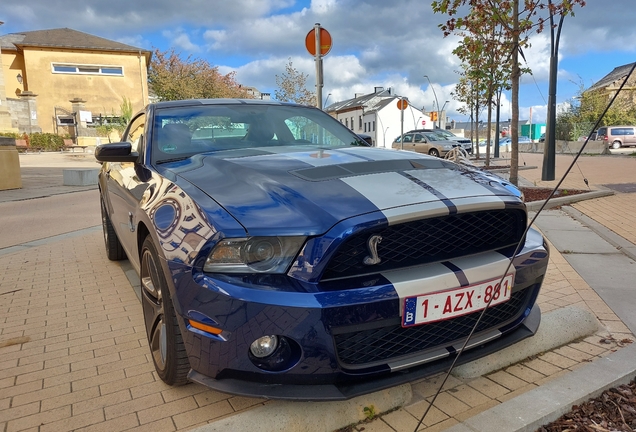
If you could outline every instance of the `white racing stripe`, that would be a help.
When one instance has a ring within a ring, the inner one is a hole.
[[[386,279],[390,281],[399,297],[400,315],[403,316],[404,299],[408,297],[435,292],[459,287],[460,283],[457,278],[454,272],[447,267],[439,263],[433,263],[431,264],[383,273],[382,274]]]
[[[488,280],[502,277],[510,260],[503,255],[497,252],[486,252],[476,255],[449,260],[453,264],[461,269],[465,275],[470,285]],[[513,275],[513,282],[514,280],[515,268],[512,264],[507,272]]]
[[[449,207],[439,200],[437,201],[424,203],[384,210],[382,212],[388,221],[389,225],[393,225],[408,222],[425,218],[440,217],[449,215]]]
[[[381,210],[383,210],[415,204],[439,201],[436,196],[419,185],[398,173],[392,172],[387,172],[343,178],[341,180],[363,195]]]
[[[453,199],[452,203],[456,206],[458,213],[462,213],[498,209],[496,210],[505,209],[505,203],[501,197],[493,195],[489,196],[472,197]]]
[[[397,270],[381,273],[385,278],[391,282],[400,299],[400,316],[402,316],[405,298],[419,295],[432,293],[461,287],[461,282],[453,271],[441,263],[433,263],[401,270]],[[468,281],[469,285],[501,277],[509,262],[508,258],[496,252],[487,252],[476,255],[449,260],[454,265],[460,269]],[[514,280],[515,269],[512,265],[507,273],[512,275]]]
[[[492,190],[477,183],[468,177],[461,175],[456,170],[442,169],[437,169],[433,170],[414,170],[406,171],[406,173],[429,185],[446,197],[452,200],[458,198],[476,196],[494,196]]]

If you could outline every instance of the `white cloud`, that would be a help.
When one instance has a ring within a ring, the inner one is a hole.
[[[176,31],[172,31],[166,30],[162,33],[166,38],[172,40],[172,46],[177,48],[177,52],[182,50],[188,53],[196,53],[201,51],[201,47],[191,42],[190,37],[181,29],[177,29]]]
[[[174,47],[187,53],[199,53],[226,72],[236,70],[239,82],[271,91],[275,88],[275,75],[283,72],[287,58],[292,57],[294,65],[310,75],[309,86],[313,90],[313,58],[305,51],[304,38],[317,21],[332,34],[334,48],[325,59],[325,86],[322,94],[332,93],[330,101],[352,97],[354,93],[369,93],[377,86],[389,87],[406,96],[417,106],[432,109],[434,95],[424,75],[430,76],[441,105],[448,99],[447,110],[453,113],[461,104],[452,100],[451,94],[458,79],[459,62],[452,52],[457,45],[457,37],[444,37],[438,25],[446,20],[446,16],[432,13],[430,3],[419,0],[264,0],[186,0],[180,3],[169,0],[117,0],[83,3],[78,0],[30,0],[26,2],[10,2],[2,7],[3,32],[10,32],[67,27],[148,49]],[[631,25],[636,14],[625,0],[608,2],[588,1],[584,8],[576,7],[576,17],[565,17],[561,39],[559,76],[560,82],[559,99],[572,97],[571,85],[563,85],[582,77],[586,84],[599,79],[620,64],[575,61],[590,51],[605,53],[636,51],[636,28]],[[531,36],[532,47],[523,51],[534,75],[524,77],[520,96],[522,101],[531,99],[526,105],[541,105],[547,96],[547,80],[549,68],[549,28],[541,34]],[[565,87],[571,93],[561,94]]]

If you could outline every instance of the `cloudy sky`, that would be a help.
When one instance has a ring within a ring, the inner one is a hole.
[[[322,99],[328,98],[328,104],[353,97],[355,93],[371,93],[376,86],[391,87],[394,93],[408,97],[412,104],[428,111],[434,110],[435,96],[424,74],[430,78],[440,105],[445,104],[449,117],[459,120],[465,118],[455,111],[459,106],[450,95],[458,78],[458,62],[452,53],[457,41],[451,37],[445,38],[437,26],[444,21],[444,16],[433,14],[428,0],[110,0],[2,0],[0,34],[45,29],[67,27],[150,50],[174,48],[183,55],[204,58],[224,72],[236,71],[238,82],[273,94],[276,87],[274,76],[282,74],[289,57],[297,69],[309,74],[309,86],[313,91],[315,71],[313,59],[306,51],[304,41],[306,34],[319,22],[333,37],[333,49],[324,59],[325,84]],[[618,66],[636,61],[636,2],[632,0],[587,0],[587,6],[576,9],[576,17],[566,17],[561,36],[559,73],[558,104],[570,100],[582,85],[588,87]],[[545,122],[548,91],[549,34],[532,35],[532,47],[524,52],[527,63],[533,74],[524,76],[520,96],[521,118],[529,118],[531,107],[533,123]],[[502,118],[507,119],[510,111],[509,94],[502,104]]]

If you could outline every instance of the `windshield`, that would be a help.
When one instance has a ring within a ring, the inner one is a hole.
[[[435,133],[428,132],[424,134],[428,139],[430,141],[445,141],[445,138],[442,136]]]
[[[156,109],[152,138],[153,161],[157,163],[189,157],[199,153],[282,146],[315,146],[332,148],[346,146],[369,146],[366,142],[360,140],[354,133],[327,114],[317,108],[296,106],[235,104],[215,104]]]
[[[454,134],[444,130],[440,130],[435,132],[436,133],[439,135],[440,135],[445,138],[454,138],[456,137]]]

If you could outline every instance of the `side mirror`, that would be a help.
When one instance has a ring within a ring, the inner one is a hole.
[[[139,158],[139,154],[135,152],[132,152],[132,145],[128,142],[119,142],[117,143],[102,144],[97,146],[94,154],[97,161],[102,162],[137,162]]]

